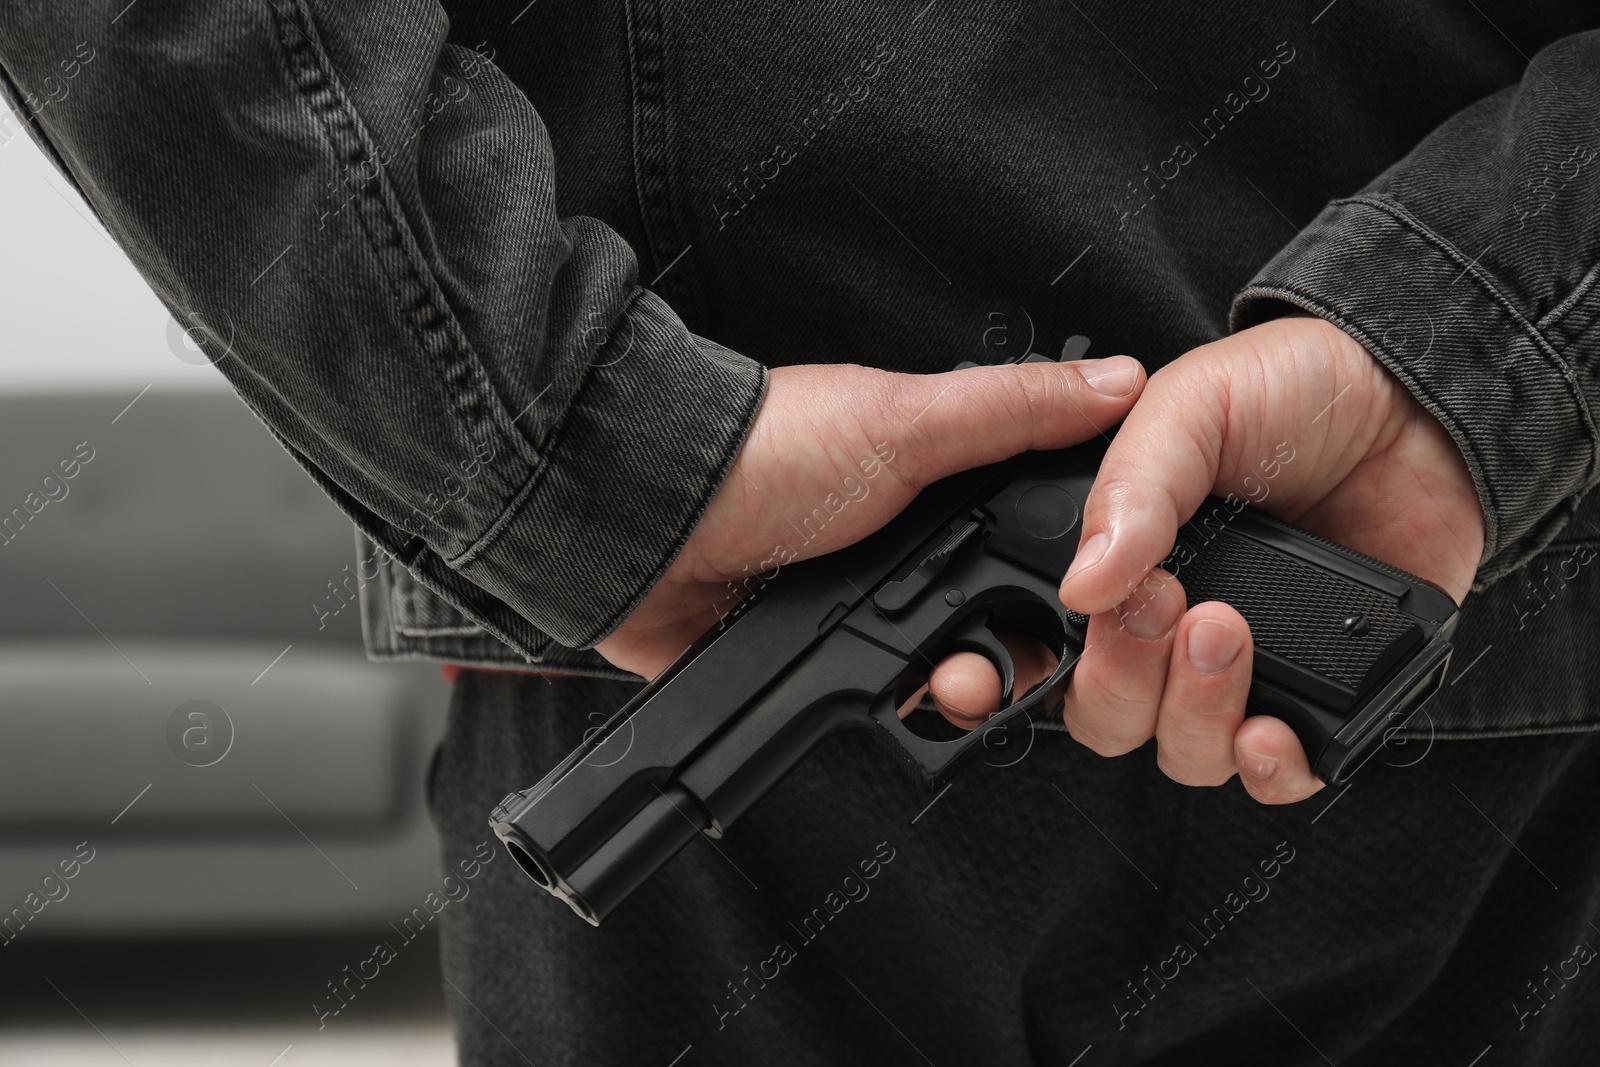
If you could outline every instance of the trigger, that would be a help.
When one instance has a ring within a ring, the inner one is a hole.
[[[1002,688],[999,704],[1003,710],[1011,700],[1015,682],[1015,670],[1013,661],[1008,650],[988,627],[982,617],[976,617],[955,632],[950,641],[951,650],[971,651],[982,655],[990,661],[1000,675]]]

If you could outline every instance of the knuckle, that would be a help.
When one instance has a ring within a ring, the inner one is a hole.
[[[892,428],[906,444],[897,450],[894,473],[910,485],[920,486],[929,481],[928,470],[934,464],[938,438],[933,432],[933,420],[923,418],[934,404],[943,403],[946,398],[937,398],[938,388],[930,391],[925,376],[884,374],[879,393],[876,413],[879,425]]]
[[[1058,393],[1057,376],[1052,374],[1036,373],[1024,373],[1017,376],[1013,394],[1015,422],[1026,430],[1030,437],[1037,439],[1041,432],[1047,428],[1047,422],[1053,411]]]
[[[1139,513],[1147,491],[1147,484],[1139,477],[1133,476],[1113,454],[1096,475],[1086,510],[1101,513]]]
[[[1083,681],[1092,685],[1096,703],[1100,709],[1100,714],[1114,721],[1127,721],[1144,722],[1153,719],[1158,708],[1159,688],[1153,694],[1145,687],[1151,682],[1159,683],[1160,678],[1142,678],[1138,673],[1130,671],[1116,671],[1104,672],[1097,670]]]
[[[1038,375],[1022,373],[1023,368],[1007,367],[989,369],[985,380],[987,387],[980,390],[982,416],[991,426],[1004,428],[1010,433],[1031,434],[1035,426],[1035,410],[1040,401],[1037,395]]]
[[[1100,733],[1131,736],[1142,735],[1139,743],[1153,735],[1159,706],[1161,675],[1127,669],[1127,665],[1113,666],[1096,657],[1079,663],[1074,681],[1075,690],[1069,708],[1083,720],[1095,722]]]
[[[1071,737],[1080,744],[1103,757],[1115,757],[1125,755],[1144,744],[1149,738],[1148,732],[1142,736],[1131,732],[1108,731],[1101,725],[1094,723],[1082,713],[1069,710],[1064,717],[1064,722]]]
[[[1213,700],[1187,700],[1175,709],[1170,706],[1163,713],[1163,733],[1177,742],[1212,745],[1223,739],[1231,747],[1232,738],[1243,718],[1243,708],[1233,706],[1233,701]]]

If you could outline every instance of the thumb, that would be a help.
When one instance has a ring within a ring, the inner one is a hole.
[[[904,470],[916,484],[924,485],[961,471],[1001,461],[1024,451],[1063,448],[1091,439],[1124,418],[1146,382],[1142,367],[1131,357],[1122,355],[1064,363],[1044,362],[968,368],[939,374],[902,376],[893,408],[896,418],[906,418],[912,444]]]
[[[1085,505],[1079,549],[1061,585],[1060,598],[1070,609],[1089,615],[1109,611],[1124,601],[1139,581],[1171,553],[1179,525],[1196,511],[1217,480],[1227,416],[1227,384],[1216,375],[1186,374],[1181,382],[1165,373],[1120,427],[1103,460]]]

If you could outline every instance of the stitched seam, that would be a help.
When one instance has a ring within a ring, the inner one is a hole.
[[[496,623],[489,617],[491,613],[479,610],[485,619],[483,626],[484,632],[525,657],[527,662],[536,663],[542,660],[545,651],[554,643],[553,638],[535,628],[536,637],[543,640],[530,645],[534,652],[523,652],[523,647],[529,643],[519,641],[504,627]],[[418,561],[418,567],[411,572],[418,581],[451,607],[468,615],[472,609],[462,606],[469,602],[463,596],[459,603],[452,592],[447,591],[445,582],[440,580],[437,586],[429,584],[430,566],[439,562],[437,556],[431,556]],[[451,579],[465,581],[453,571],[446,570]],[[515,611],[506,605],[506,610],[517,616]]]
[[[392,625],[395,631],[404,636],[424,638],[437,635],[444,636],[481,635],[484,631],[477,623],[437,597],[433,597],[434,601],[447,607],[460,618],[451,622],[430,625],[409,624],[401,619],[415,617],[413,606],[421,599],[433,595],[402,568],[398,572],[391,570],[389,574],[391,602],[394,606]]]
[[[445,637],[465,637],[482,636],[485,632],[483,628],[474,624],[455,627],[414,627],[396,623],[395,630],[403,636],[421,639]]]
[[[643,84],[645,80],[641,50],[639,25],[642,18],[638,0],[629,0],[625,7],[625,16],[630,82],[632,128],[632,153],[635,194],[646,241],[650,243],[650,254],[653,260],[659,260],[660,249],[653,233],[652,220],[645,191],[644,152]]]
[[[461,327],[427,265],[386,174],[380,169],[376,177],[359,189],[352,201],[362,207],[356,214],[376,264],[389,282],[397,313],[433,366],[442,370],[448,404],[458,432],[470,443],[489,435],[525,464],[539,455],[521,435],[504,433],[495,417],[496,401]],[[287,16],[271,0],[267,3],[278,23],[279,43],[291,85],[306,106],[336,160],[347,167],[373,155],[374,147],[363,121],[348,98],[324,48],[304,0],[292,0],[298,19]],[[382,227],[383,234],[373,232],[374,223]]]
[[[658,0],[630,0],[627,10],[629,65],[632,90],[635,190],[653,267],[661,269],[673,264],[670,278],[659,275],[653,287],[682,318],[684,309],[696,305],[697,286],[691,283],[692,265],[673,262],[688,246],[672,204],[667,127],[666,86],[666,41],[664,13]]]
[[[1600,279],[1600,263],[1591,268],[1573,291],[1565,299],[1542,318],[1537,325],[1541,330],[1554,325],[1569,311],[1581,301]]]
[[[1447,259],[1461,265],[1464,273],[1472,273],[1481,290],[1518,325],[1562,378],[1574,398],[1590,442],[1587,466],[1580,489],[1562,498],[1563,503],[1573,505],[1594,482],[1600,462],[1600,440],[1583,392],[1577,386],[1575,374],[1545,337],[1524,317],[1495,284],[1452,244],[1433,232],[1397,203],[1368,197],[1353,197],[1332,201],[1330,206],[1367,207],[1389,217],[1414,236],[1433,246]],[[1383,353],[1383,347],[1319,296],[1287,284],[1248,286],[1241,295],[1254,294],[1282,299],[1323,316],[1358,338],[1374,353]],[[1466,434],[1453,413],[1445,409],[1430,389],[1398,361],[1383,359],[1385,366],[1425,400],[1424,405],[1450,429],[1453,438],[1470,450],[1476,470],[1486,472],[1489,468],[1474,437]],[[1499,545],[1499,502],[1495,487],[1482,480],[1489,499],[1485,517],[1487,531],[1486,546],[1496,556],[1508,546]]]
[[[1530,737],[1588,733],[1600,731],[1600,720],[1575,720],[1569,723],[1557,724],[1528,724],[1521,726],[1495,727],[1468,727],[1449,729],[1435,729],[1429,736],[1432,740],[1453,741],[1493,740],[1517,737]],[[1409,740],[1422,740],[1424,736],[1402,730],[1399,734]]]

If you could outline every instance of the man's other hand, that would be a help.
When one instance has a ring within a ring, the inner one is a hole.
[[[1222,784],[1238,772],[1246,789],[1262,803],[1298,802],[1321,788],[1294,733],[1278,718],[1243,716],[1254,654],[1247,622],[1231,607],[1214,601],[1187,608],[1181,581],[1156,566],[1172,551],[1178,526],[1192,516],[1208,492],[1253,500],[1266,512],[1435,582],[1460,602],[1468,591],[1481,556],[1485,530],[1479,499],[1463,457],[1443,426],[1359,343],[1321,318],[1296,316],[1275,320],[1188,352],[1152,376],[1134,410],[1120,427],[1086,504],[1078,554],[1060,589],[1062,602],[1091,618],[1085,651],[1076,666],[1065,701],[1064,720],[1074,738],[1104,756],[1120,756],[1156,738],[1158,766],[1176,782],[1198,786]],[[929,681],[936,703],[952,722],[976,727],[998,704],[1000,680],[984,658],[964,652],[946,659]],[[1020,689],[1053,671],[1055,656],[1027,638],[1011,638]]]

